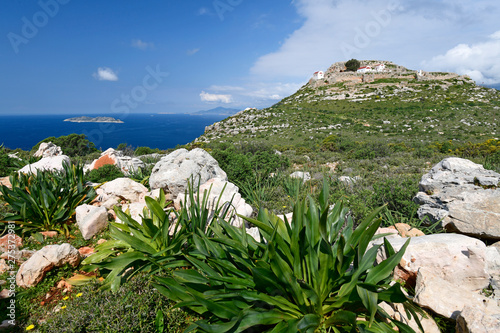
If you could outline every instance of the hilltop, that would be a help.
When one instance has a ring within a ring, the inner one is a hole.
[[[332,65],[324,74],[324,78],[317,80],[312,78],[294,94],[265,109],[248,109],[224,120],[207,127],[205,133],[196,141],[210,143],[225,141],[237,142],[256,141],[267,142],[282,150],[293,147],[319,148],[330,134],[344,137],[355,136],[354,141],[361,142],[372,142],[381,139],[388,143],[420,144],[451,140],[478,142],[486,138],[498,136],[498,126],[500,119],[500,92],[495,89],[477,86],[469,77],[453,73],[427,72],[411,70],[388,61],[361,61],[362,66],[385,64],[384,72],[362,73],[345,71],[345,63],[339,62]]]
[[[74,117],[63,120],[66,122],[74,122],[79,123],[86,122],[107,123],[123,123],[123,121],[119,119],[117,119],[110,117],[101,117],[103,116],[95,117],[82,116],[80,117]]]

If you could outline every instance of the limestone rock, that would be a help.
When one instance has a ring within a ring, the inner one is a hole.
[[[258,242],[262,241],[261,240],[261,238],[259,230],[257,227],[253,227],[251,228],[247,228],[246,230],[247,234],[253,238]]]
[[[297,171],[289,175],[290,178],[298,179],[302,179],[304,183],[307,181],[311,180],[311,176],[309,172],[308,172]]]
[[[68,264],[75,267],[79,264],[81,258],[77,249],[67,243],[59,245],[49,245],[36,252],[32,257],[22,264],[16,276],[16,282],[18,286],[28,288],[26,287],[31,287],[37,284],[42,280],[46,273],[55,267],[59,267]]]
[[[18,248],[22,246],[22,238],[16,235],[11,234],[7,234],[0,238],[0,253],[5,252],[9,250],[15,250],[20,249]]]
[[[200,201],[202,200],[205,190],[208,195],[208,206],[212,216],[212,214],[216,209],[217,202],[219,202],[219,207],[225,207],[222,209],[227,209],[226,221],[228,221],[235,226],[240,227],[245,222],[239,217],[235,215],[238,214],[243,216],[250,217],[253,211],[252,207],[245,202],[241,195],[237,186],[232,183],[216,178],[209,180],[204,184],[200,186]],[[179,194],[175,202],[177,205],[184,204],[190,205],[189,198],[185,198],[185,194]]]
[[[129,178],[119,178],[109,182],[108,182],[103,185],[96,191],[99,196],[98,200],[104,202],[112,198],[116,197],[133,202],[138,202],[144,199],[144,197],[149,190],[143,185],[134,181]]]
[[[150,185],[152,190],[159,189],[164,189],[166,193],[170,192],[174,198],[183,193],[187,187],[187,183],[193,178],[194,183],[194,187],[204,183],[213,178],[219,178],[224,181],[227,181],[227,175],[219,166],[217,161],[208,153],[202,149],[197,148],[190,151],[183,149],[179,149],[164,157],[154,166],[150,179]]]
[[[147,207],[147,206],[145,202],[135,202],[137,203],[126,204],[122,205],[121,209],[128,214],[136,221],[140,224],[142,224],[143,209]],[[121,221],[117,216],[116,221],[116,222],[120,223],[124,223],[125,222]]]
[[[141,168],[145,166],[144,162],[140,159],[127,156],[124,156],[122,152],[113,148],[109,148],[101,154],[99,158],[93,161],[89,167],[90,171],[91,170],[97,169],[105,165],[115,165],[126,175]]]
[[[43,158],[37,162],[27,165],[18,171],[20,173],[31,173],[35,174],[39,171],[64,171],[63,165],[66,164],[70,165],[70,158],[65,155],[58,155],[60,156],[47,157]]]
[[[81,205],[76,208],[76,221],[81,232],[83,238],[87,240],[91,238],[106,228],[108,224],[107,212],[106,208],[102,207],[97,207],[89,205]]]
[[[62,155],[62,151],[60,147],[51,142],[45,143],[47,142],[42,142],[39,147],[37,151],[34,155],[36,157],[44,157],[42,158],[48,157],[52,157]]]
[[[460,290],[470,292],[478,292],[489,285],[490,277],[486,270],[486,245],[477,239],[462,235],[456,234],[435,234],[411,238],[410,243],[404,254],[400,263],[401,268],[408,272],[415,273],[424,268],[432,272],[438,277],[448,282],[454,286],[456,290]],[[407,240],[404,238],[388,238],[395,251],[399,251]],[[385,253],[381,247],[376,262],[380,262],[385,259]],[[383,243],[383,240],[379,239],[373,243],[379,244]]]
[[[1,275],[8,271],[10,268],[6,261],[4,260],[6,259],[0,259],[0,275]]]
[[[489,170],[485,170],[482,165],[476,164],[468,160],[459,158],[447,158],[442,161],[432,168],[429,173],[423,176],[419,185],[420,191],[414,199],[420,206],[418,213],[422,220],[426,215],[433,223],[442,219],[442,224],[448,231],[461,233],[485,239],[500,239],[500,186],[499,188],[500,174]]]
[[[500,332],[500,313],[495,311],[488,308],[479,308],[467,305],[461,312],[457,319],[456,332],[459,333],[491,333]]]

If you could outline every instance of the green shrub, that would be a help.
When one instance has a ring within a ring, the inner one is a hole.
[[[216,237],[210,238],[203,233],[194,234],[195,249],[185,257],[195,268],[174,271],[172,277],[156,277],[156,287],[162,294],[178,302],[178,307],[186,307],[207,317],[194,323],[203,332],[238,332],[247,331],[270,332],[369,332],[391,332],[395,331],[414,332],[410,327],[390,317],[377,306],[382,301],[401,303],[415,316],[415,308],[404,294],[399,283],[391,284],[392,271],[399,262],[409,242],[405,244],[397,254],[386,240],[385,249],[388,258],[375,267],[374,264],[380,245],[367,250],[368,246],[381,222],[374,219],[380,210],[374,212],[353,230],[354,223],[341,204],[336,204],[331,212],[328,200],[328,187],[325,183],[317,206],[311,198],[295,204],[292,223],[284,222],[265,210],[261,210],[257,219],[246,219],[258,228],[263,240],[257,242],[242,229],[234,227],[221,220],[210,226]]]
[[[139,156],[151,154],[156,153],[160,153],[160,151],[158,148],[154,149],[147,147],[137,147],[135,150],[134,154],[135,156]]]
[[[415,176],[411,177],[403,177],[387,178],[375,183],[373,186],[373,197],[374,199],[373,206],[380,206],[386,204],[388,209],[392,211],[396,211],[408,217],[414,217],[419,206],[419,205],[412,201],[418,190],[418,183],[421,177]]]
[[[347,71],[356,72],[360,66],[361,65],[360,62],[356,59],[351,59],[345,63],[346,69]]]
[[[86,180],[95,183],[101,183],[111,181],[115,179],[125,177],[123,173],[117,165],[106,164],[97,169],[92,170],[88,172],[85,176]]]
[[[64,154],[71,157],[78,156],[84,156],[97,151],[94,144],[88,140],[84,134],[76,134],[74,133],[69,135],[56,138],[57,137],[49,137],[41,141],[32,148],[31,154],[33,154],[38,150],[39,146],[42,142],[51,142],[58,146],[62,148]]]
[[[0,189],[4,201],[8,203],[13,213],[6,216],[4,221],[14,221],[23,226],[23,233],[28,232],[46,231],[53,230],[67,234],[69,231],[67,222],[72,217],[77,206],[91,202],[95,198],[96,194],[93,188],[85,185],[83,167],[78,165],[69,166],[65,163],[64,171],[56,172],[40,171],[36,174],[15,174],[10,177],[12,190],[2,185]]]
[[[10,158],[4,148],[0,145],[0,177],[8,176],[11,172],[15,170],[12,158]]]

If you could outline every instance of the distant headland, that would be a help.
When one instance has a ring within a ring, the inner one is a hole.
[[[64,121],[80,123],[83,122],[88,122],[107,123],[125,123],[121,120],[110,117],[94,117],[94,118],[86,116],[81,116],[83,117],[76,117],[65,119]]]

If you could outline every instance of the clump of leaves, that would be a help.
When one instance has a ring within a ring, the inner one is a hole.
[[[95,198],[96,194],[93,188],[85,185],[83,167],[79,165],[71,165],[65,164],[62,172],[40,171],[27,174],[15,174],[10,177],[12,189],[2,185],[0,189],[3,199],[10,207],[13,212],[5,216],[4,221],[13,221],[23,226],[23,233],[54,230],[65,234],[69,234],[68,220],[73,216],[77,206],[91,202]]]
[[[383,301],[403,304],[415,317],[415,308],[404,294],[399,283],[391,284],[391,273],[400,260],[407,246],[408,241],[397,254],[388,241],[384,242],[387,259],[374,266],[380,245],[369,248],[369,244],[381,223],[376,217],[381,210],[376,210],[355,228],[347,209],[337,203],[331,210],[328,201],[328,187],[325,182],[319,198],[319,206],[310,198],[296,202],[292,222],[282,220],[264,210],[260,211],[257,219],[246,219],[259,229],[261,240],[257,241],[247,235],[245,230],[233,227],[221,219],[211,225],[215,237],[198,232],[193,235],[195,249],[185,256],[194,268],[175,271],[172,277],[157,277],[157,289],[166,296],[178,302],[177,307],[186,307],[208,318],[196,322],[191,328],[204,332],[242,332],[246,330],[256,330],[260,332],[314,332],[318,331],[345,332],[393,332],[397,329],[401,332],[414,332],[409,326],[391,318],[377,305]]]

